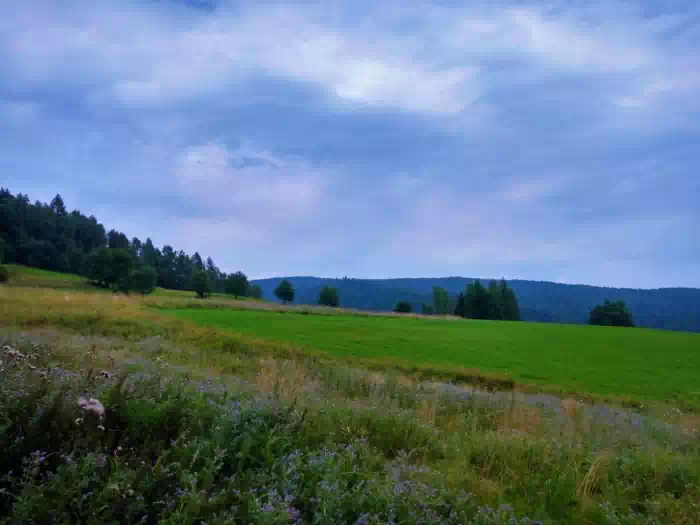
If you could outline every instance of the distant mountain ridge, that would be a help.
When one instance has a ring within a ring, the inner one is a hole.
[[[524,321],[567,323],[586,323],[591,309],[606,299],[625,301],[632,312],[636,324],[643,327],[700,332],[700,289],[687,288],[636,289],[564,284],[544,281],[512,280],[510,284],[517,294]],[[306,276],[261,279],[252,281],[262,287],[266,299],[276,300],[273,291],[281,280],[286,278],[292,282],[296,291],[295,304],[317,304],[320,289],[325,285],[338,287],[342,307],[379,311],[390,311],[398,301],[405,300],[411,302],[415,310],[419,312],[422,303],[432,304],[432,288],[439,285],[448,291],[453,305],[459,292],[476,279],[460,277],[430,278],[362,279],[331,279]],[[489,279],[478,279],[487,284]]]

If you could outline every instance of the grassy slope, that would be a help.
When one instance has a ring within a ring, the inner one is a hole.
[[[700,334],[564,325],[475,321],[463,322],[373,317],[282,314],[259,311],[236,311],[224,309],[172,310],[178,317],[206,325],[345,357],[355,357],[392,362],[475,368],[483,371],[507,375],[518,382],[560,386],[568,390],[651,399],[695,398],[700,395],[700,382],[696,374],[700,366]]]
[[[92,288],[86,278],[71,274],[67,274],[49,271],[17,265],[7,264],[5,266],[8,270],[10,279],[9,286],[36,287],[67,288],[76,289],[85,289]]]
[[[105,291],[91,285],[88,279],[79,275],[49,271],[20,265],[8,264],[4,266],[8,269],[10,276],[10,286],[17,287],[47,288],[62,289],[68,288],[76,290],[87,290],[99,292]],[[153,297],[176,298],[187,298],[191,299],[196,298],[196,293],[192,291],[176,290],[171,290],[157,287],[151,295]],[[236,300],[229,295],[216,293],[211,296],[223,300]]]
[[[585,525],[697,523],[700,494],[700,424],[696,415],[661,407],[670,427],[650,419],[563,400],[559,411],[511,398],[469,396],[463,389],[437,389],[406,376],[355,369],[331,359],[278,359],[285,347],[267,340],[279,334],[278,321],[288,320],[298,327],[326,326],[328,342],[344,325],[386,328],[409,343],[408,334],[428,329],[428,320],[366,317],[327,317],[240,311],[239,323],[260,316],[267,328],[264,340],[188,321],[147,306],[198,307],[201,314],[236,316],[231,307],[241,308],[241,302],[197,301],[178,296],[153,298],[40,287],[0,286],[0,343],[14,345],[29,358],[18,363],[5,353],[0,373],[0,478],[0,525],[20,523],[206,523],[210,525],[294,523],[337,524],[419,524],[526,525],[534,522],[512,516],[529,516],[547,524]],[[102,430],[79,420],[77,397],[83,393],[101,399],[107,411]],[[435,327],[461,326],[463,331],[506,325],[433,321]],[[109,370],[117,379],[104,379],[97,370]],[[503,348],[506,338],[491,347]]]
[[[350,359],[356,363],[369,363],[430,373],[437,372],[444,377],[466,378],[470,370],[497,377],[506,376],[523,385],[538,385],[547,389],[590,394],[594,397],[681,401],[685,405],[696,406],[700,400],[700,383],[695,372],[700,364],[700,334],[546,324],[445,321],[415,317],[349,315],[329,315],[329,310],[304,307],[303,313],[317,313],[322,315],[279,314],[283,307],[258,301],[236,301],[228,296],[217,296],[205,301],[194,300],[194,293],[159,289],[150,297],[129,296],[127,309],[118,314],[114,307],[128,299],[92,287],[85,278],[8,264],[11,276],[11,289],[18,291],[25,287],[36,289],[36,300],[28,290],[19,295],[27,302],[25,307],[12,306],[7,313],[18,320],[27,319],[23,308],[29,307],[42,324],[53,322],[79,327],[83,323],[96,323],[86,317],[100,317],[98,321],[108,332],[116,327],[113,318],[123,317],[120,327],[129,326],[138,333],[170,331],[181,333],[180,337],[206,347],[246,347],[286,354],[301,349]],[[144,305],[177,308],[173,313],[187,324],[173,328],[165,315]],[[47,288],[85,292],[66,303],[66,297],[54,295]],[[197,332],[196,324],[205,329],[217,327],[216,333]],[[65,315],[69,309],[76,312],[77,319]]]

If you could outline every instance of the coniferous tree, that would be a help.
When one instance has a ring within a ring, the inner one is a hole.
[[[466,317],[465,292],[460,292],[458,298],[457,304],[454,311],[454,315],[458,317]]]
[[[203,270],[205,269],[205,267],[202,259],[199,253],[195,252],[193,256],[191,258],[191,262],[194,271]]]
[[[434,312],[439,315],[444,315],[448,313],[449,309],[449,299],[447,291],[443,288],[437,286],[433,288],[433,304]]]
[[[501,289],[497,281],[491,279],[487,290],[488,296],[487,319],[496,320],[500,320],[504,319],[504,313],[505,309],[504,298],[501,293]]]

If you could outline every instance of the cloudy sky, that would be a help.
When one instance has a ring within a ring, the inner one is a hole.
[[[132,236],[211,256],[224,271],[241,269],[251,276],[300,275],[379,277],[455,275],[518,278],[633,287],[700,286],[700,6],[686,0],[565,1],[492,0],[471,2],[327,1],[300,4],[203,0],[30,0],[0,4],[0,185],[45,201],[59,191],[68,205]]]

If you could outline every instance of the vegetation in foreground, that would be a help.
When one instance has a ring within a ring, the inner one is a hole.
[[[296,346],[183,321],[150,306],[197,306],[205,314],[227,311],[243,302],[215,299],[203,301],[172,294],[144,297],[81,290],[1,286],[0,291],[0,345],[7,345],[0,359],[0,445],[6,453],[0,456],[0,523],[70,523],[265,524],[514,523],[620,524],[697,523],[700,494],[700,417],[666,406],[646,415],[547,395],[481,391],[418,378],[388,367],[380,372],[304,353]],[[345,316],[345,320],[428,324],[428,319]],[[285,314],[270,318],[325,319],[321,315]]]
[[[218,352],[202,352],[193,347],[174,345],[161,336],[129,341],[115,337],[80,336],[47,329],[26,331],[2,328],[4,351],[0,385],[0,445],[6,453],[0,456],[0,523],[15,523],[320,524],[529,524],[534,523],[611,524],[696,523],[700,493],[700,453],[696,422],[673,410],[665,422],[603,407],[587,407],[570,399],[552,403],[553,398],[485,396],[443,384],[417,382],[401,375],[373,373],[308,359],[286,360]]]

